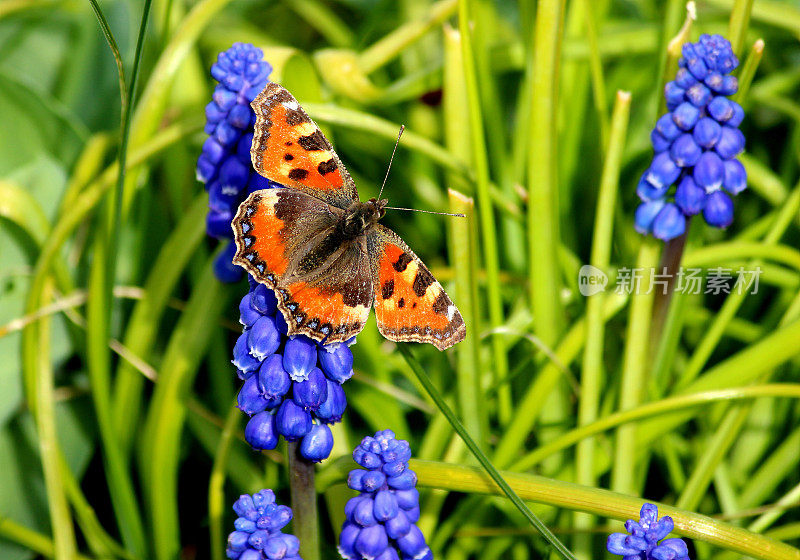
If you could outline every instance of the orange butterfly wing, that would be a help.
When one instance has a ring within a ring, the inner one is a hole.
[[[361,331],[368,317],[373,295],[373,282],[370,262],[366,255],[366,237],[343,246],[333,248],[323,242],[332,231],[341,210],[307,194],[284,188],[255,191],[241,205],[232,223],[237,247],[233,262],[243,267],[258,281],[273,289],[278,299],[278,306],[287,322],[290,334],[304,334],[313,339],[328,343],[345,341]]]
[[[387,338],[394,341],[407,341],[431,343],[441,351],[464,339],[466,332],[466,326],[460,313],[442,287],[419,258],[414,254],[397,234],[378,223],[367,235],[369,252],[373,261],[372,265],[375,282],[374,304],[379,331]]]
[[[354,200],[358,200],[357,190],[352,179],[330,144],[314,122],[285,88],[275,83],[269,83],[251,104],[256,116],[251,154],[252,163],[257,172],[270,180],[307,193],[340,208],[345,208]]]

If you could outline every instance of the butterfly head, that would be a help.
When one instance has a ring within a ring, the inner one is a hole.
[[[389,200],[372,198],[366,202],[354,201],[347,209],[341,222],[342,232],[345,238],[354,238],[362,234],[377,223],[385,214],[385,208]]]
[[[370,206],[375,217],[373,223],[383,218],[386,212],[385,209],[388,203],[388,199],[382,199],[370,198],[366,204]]]

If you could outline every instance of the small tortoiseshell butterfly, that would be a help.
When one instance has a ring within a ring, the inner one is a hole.
[[[466,327],[461,314],[427,268],[398,235],[377,222],[384,216],[387,199],[360,202],[354,182],[327,140],[317,126],[288,91],[278,84],[269,83],[251,104],[257,116],[251,152],[253,166],[262,176],[286,187],[256,191],[241,204],[232,223],[237,249],[233,262],[243,267],[258,281],[274,290],[291,335],[302,334],[327,343],[344,341],[361,332],[374,303],[379,331],[392,341],[429,342],[442,351],[465,338]]]

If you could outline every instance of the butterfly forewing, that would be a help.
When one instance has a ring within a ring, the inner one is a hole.
[[[314,122],[286,89],[276,83],[269,83],[251,104],[256,116],[253,142],[251,148],[251,157],[254,168],[267,179],[307,193],[340,208],[345,208],[358,197],[355,184],[328,141]]]

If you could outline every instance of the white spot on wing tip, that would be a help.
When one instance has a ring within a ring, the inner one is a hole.
[[[292,100],[293,101],[287,101],[283,103],[283,105],[286,109],[291,110],[296,110],[300,107],[296,101]]]
[[[456,311],[456,307],[453,305],[449,305],[447,309],[447,315],[448,321],[452,320],[454,316]]]

